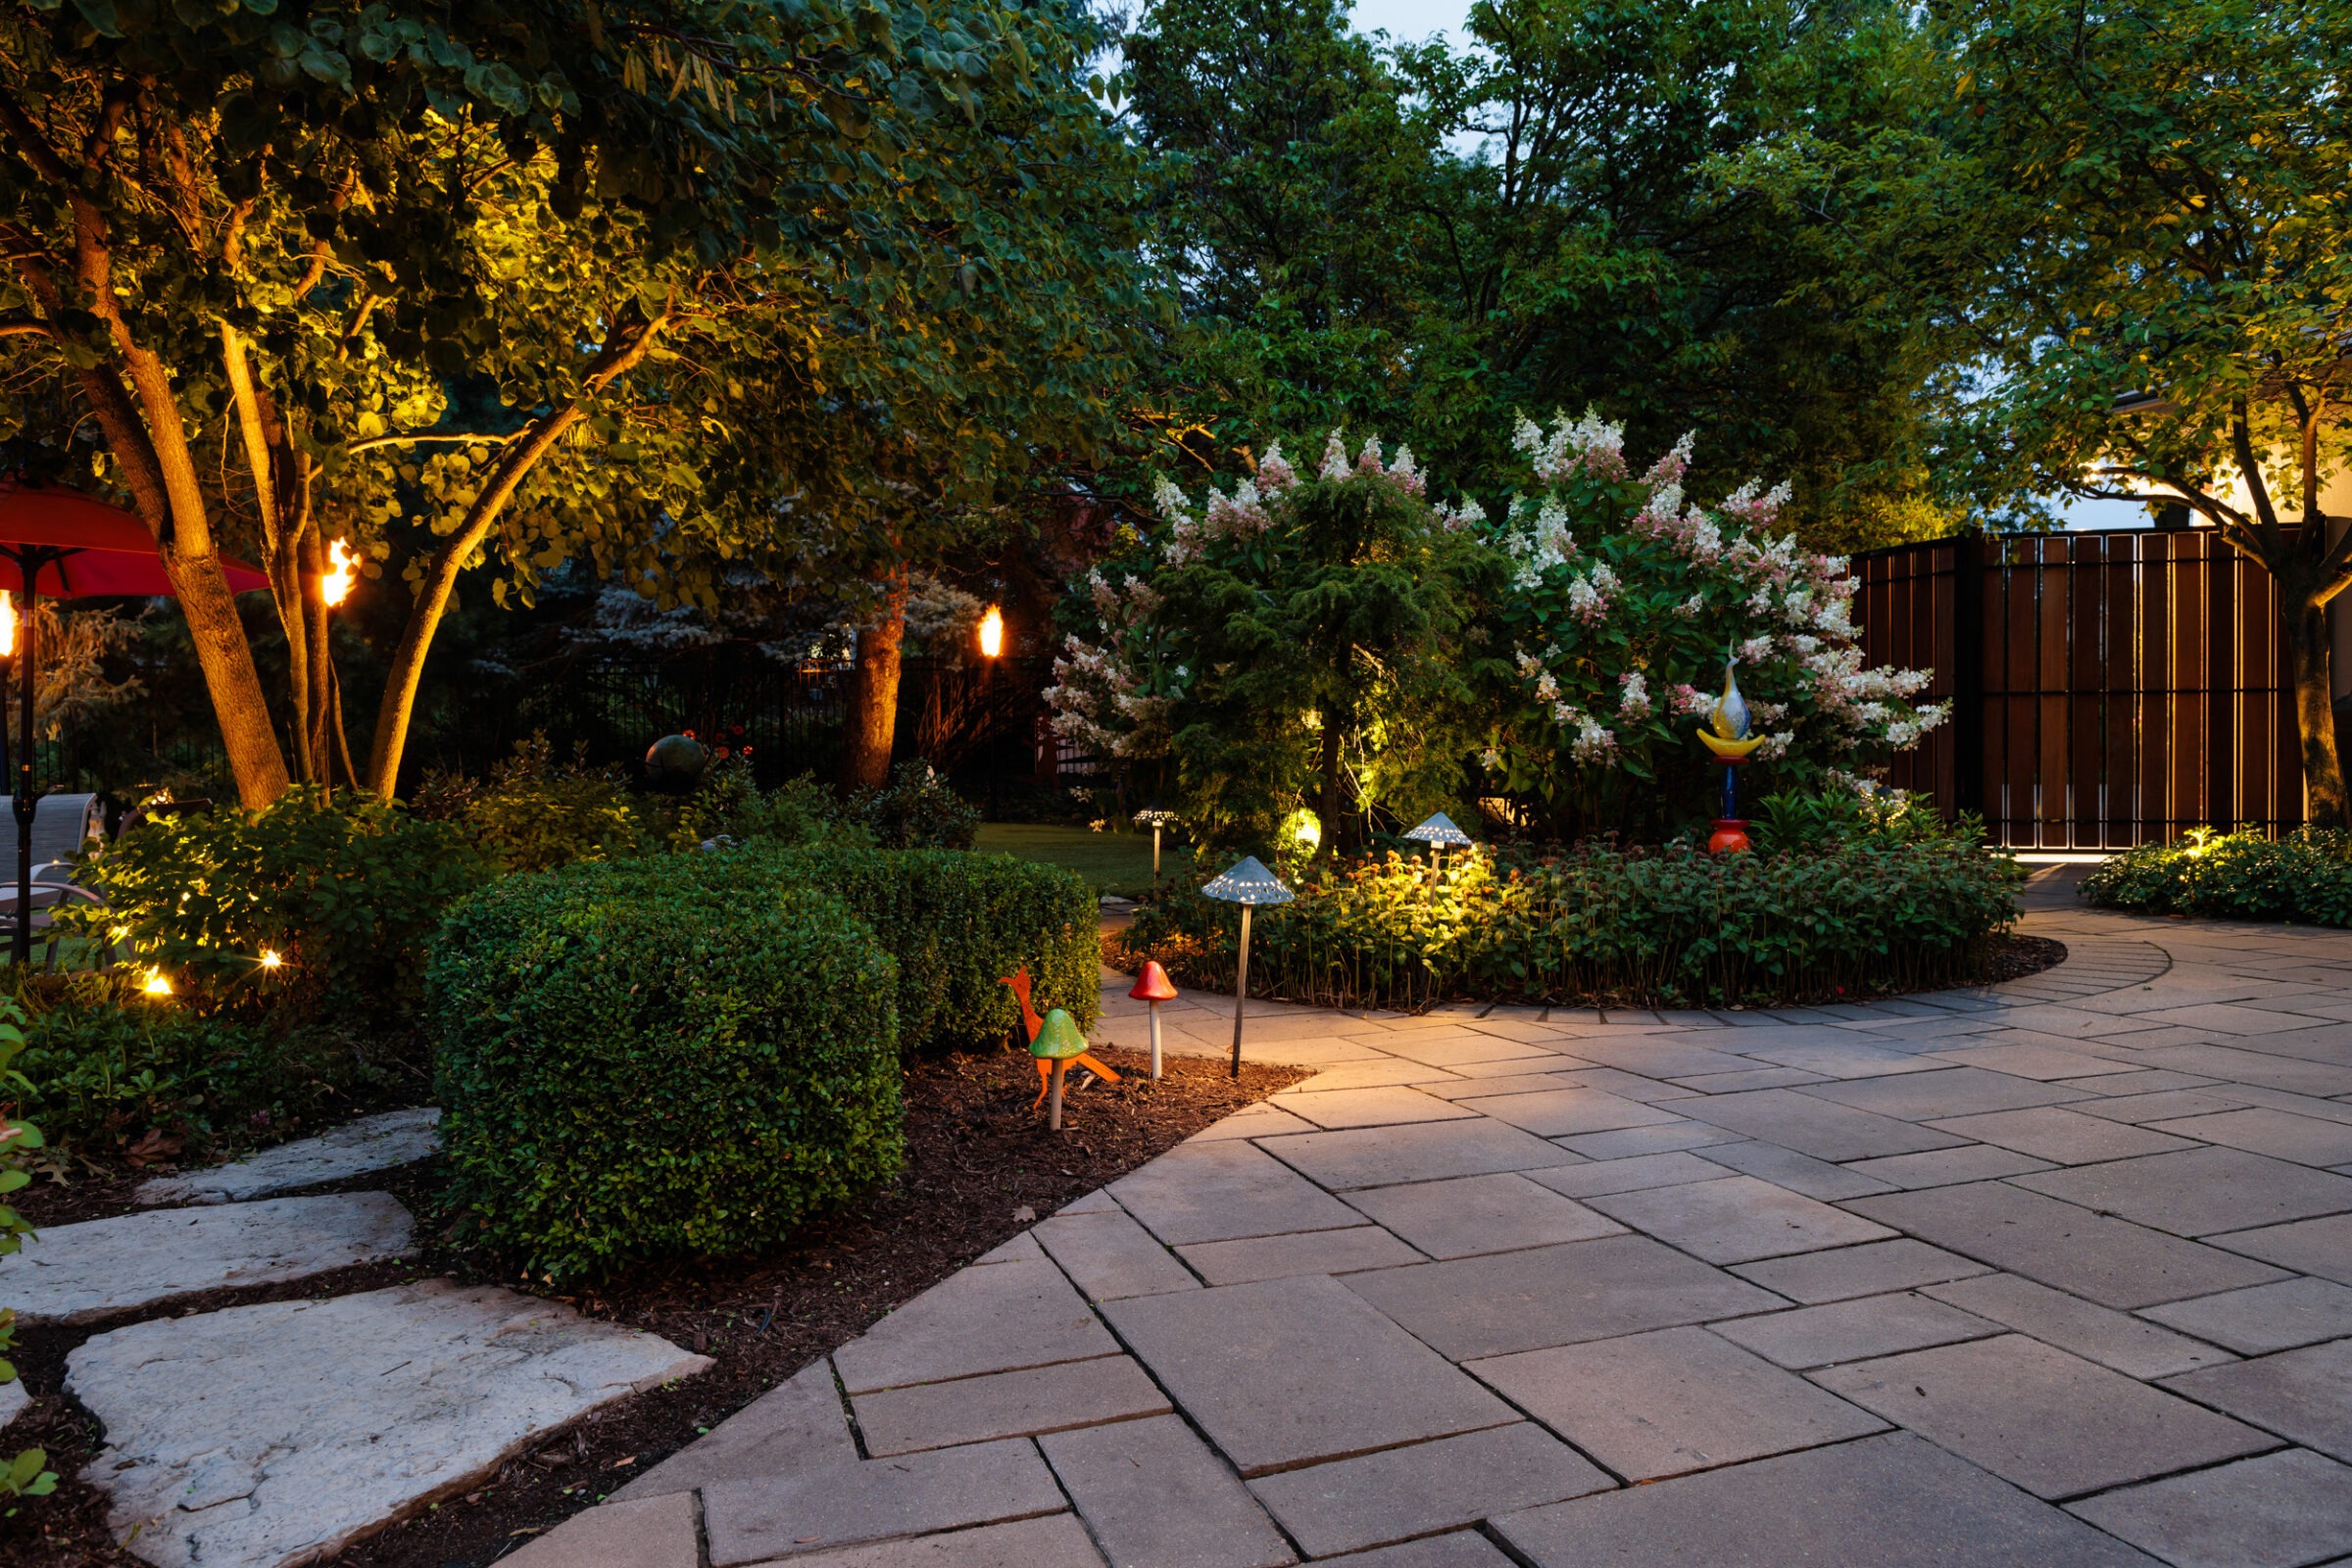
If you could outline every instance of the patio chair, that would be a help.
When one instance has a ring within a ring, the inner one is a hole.
[[[103,906],[104,899],[74,881],[78,859],[92,839],[104,839],[104,817],[99,798],[93,794],[56,794],[38,798],[32,828],[32,885],[28,910],[36,942],[47,932],[45,968],[54,968],[57,953],[56,906],[76,900]],[[0,853],[0,939],[13,938],[18,900],[14,857]],[[13,797],[0,797],[0,834],[14,825]]]

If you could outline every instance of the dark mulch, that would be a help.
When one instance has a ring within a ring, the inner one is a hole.
[[[1987,956],[1985,970],[1981,982],[1993,984],[2018,979],[2049,969],[2064,961],[2068,951],[2063,942],[2043,937],[2012,935],[1996,940]]]
[[[1298,1069],[1246,1066],[1238,1084],[1213,1060],[1173,1056],[1160,1083],[1148,1080],[1148,1058],[1101,1048],[1096,1053],[1129,1077],[1118,1091],[1098,1085],[1071,1095],[1058,1138],[1029,1108],[1037,1081],[1027,1054],[979,1052],[918,1061],[906,1078],[908,1168],[899,1182],[800,1234],[783,1252],[756,1260],[642,1268],[602,1289],[558,1297],[590,1315],[642,1328],[715,1358],[710,1372],[607,1411],[509,1464],[477,1491],[452,1498],[358,1546],[340,1560],[357,1568],[480,1568],[609,1493],[881,1316],[1064,1203],[1133,1169],[1205,1126],[1306,1076]],[[140,1568],[105,1532],[101,1496],[74,1477],[101,1447],[92,1418],[61,1393],[66,1355],[107,1326],[24,1333],[16,1361],[37,1401],[7,1433],[7,1450],[42,1446],[64,1479],[55,1496],[24,1503],[0,1525],[0,1562],[11,1568]],[[359,1269],[298,1286],[217,1294],[174,1311],[343,1295],[440,1274],[474,1283],[521,1284],[494,1262],[435,1240],[419,1262]],[[55,1224],[124,1211],[141,1173],[25,1190],[18,1206],[37,1223]],[[439,1213],[442,1174],[436,1161],[315,1190],[390,1189],[421,1216]]]

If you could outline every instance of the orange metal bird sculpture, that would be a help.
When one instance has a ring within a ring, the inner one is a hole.
[[[1032,1003],[1032,979],[1024,964],[1014,975],[1001,978],[1000,982],[1011,988],[1019,1004],[1026,1040],[1033,1043],[1042,1029],[1044,1021]],[[1122,1082],[1119,1074],[1090,1054],[1081,1054],[1069,1064],[1090,1070],[1105,1083],[1115,1086]],[[1038,1069],[1041,1086],[1037,1101],[1033,1102],[1033,1109],[1045,1100],[1051,1078],[1051,1062],[1039,1057]]]

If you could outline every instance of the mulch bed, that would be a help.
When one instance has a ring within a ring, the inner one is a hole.
[[[2049,969],[2064,961],[2068,952],[2063,942],[2043,937],[2011,935],[1996,940],[1987,956],[1985,970],[1979,983],[1994,984],[2018,979]]]
[[[900,1181],[801,1233],[786,1250],[761,1259],[637,1268],[605,1288],[557,1297],[590,1315],[650,1331],[717,1361],[706,1374],[611,1408],[510,1463],[476,1491],[445,1501],[359,1545],[337,1560],[354,1568],[480,1568],[612,1492],[814,1359],[860,1334],[881,1316],[1072,1200],[1139,1166],[1199,1130],[1306,1076],[1298,1069],[1246,1065],[1238,1083],[1215,1060],[1172,1055],[1160,1083],[1150,1082],[1148,1057],[1098,1047],[1095,1054],[1127,1076],[1118,1090],[1098,1084],[1068,1097],[1062,1133],[1046,1133],[1030,1057],[1007,1051],[967,1053],[917,1061],[906,1078],[908,1167]],[[0,1561],[12,1568],[141,1568],[105,1531],[103,1498],[74,1477],[101,1447],[93,1419],[61,1393],[67,1353],[108,1326],[24,1332],[14,1359],[37,1401],[5,1435],[7,1451],[42,1446],[61,1480],[57,1494],[0,1519]],[[430,1237],[420,1261],[357,1269],[292,1286],[222,1293],[172,1309],[178,1314],[261,1301],[337,1297],[424,1277],[453,1276],[466,1283],[520,1285],[495,1261]],[[16,1204],[35,1224],[58,1224],[126,1211],[141,1173],[25,1189]],[[441,1212],[438,1160],[311,1191],[391,1190],[423,1219]]]

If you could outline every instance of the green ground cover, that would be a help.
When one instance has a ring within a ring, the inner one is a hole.
[[[1061,866],[1078,872],[1097,893],[1139,898],[1150,891],[1152,879],[1152,841],[1148,832],[1099,833],[1084,828],[1038,824],[988,823],[981,826],[975,848],[984,853],[1004,853],[1022,859]],[[1163,838],[1162,876],[1180,877],[1191,873],[1191,849]]]

